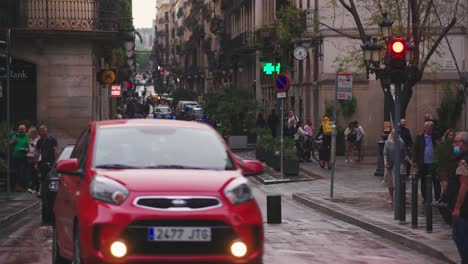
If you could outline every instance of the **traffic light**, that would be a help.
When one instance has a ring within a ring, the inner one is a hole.
[[[405,56],[407,47],[406,45],[406,41],[404,39],[400,38],[396,38],[392,40],[391,39],[389,46],[390,62],[391,66],[392,66],[396,68],[402,68],[406,66],[406,60]]]

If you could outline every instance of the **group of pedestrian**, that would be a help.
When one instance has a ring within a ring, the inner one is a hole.
[[[443,133],[436,120],[430,114],[426,114],[424,118],[423,132],[417,135],[413,143],[410,131],[406,126],[406,120],[402,119],[399,124],[401,133],[400,148],[398,149],[394,130],[392,130],[384,147],[384,160],[385,172],[383,184],[389,188],[390,202],[393,205],[394,187],[395,154],[400,150],[401,164],[400,170],[404,181],[406,175],[410,175],[412,167],[415,171],[415,176],[421,183],[420,190],[424,205],[429,206],[435,205],[445,220],[452,225],[452,235],[462,259],[462,263],[468,263],[468,143],[468,132],[457,132],[453,129],[449,129]],[[429,185],[434,191],[435,203],[428,205],[427,189]]]
[[[352,162],[358,162],[362,161],[364,157],[362,147],[365,134],[363,127],[359,123],[358,121],[354,121],[349,123],[344,132],[345,144],[345,163]],[[356,151],[357,157],[355,160],[351,159]]]
[[[10,144],[13,150],[13,162],[15,174],[11,179],[11,187],[17,192],[28,192],[40,195],[40,190],[41,182],[49,172],[53,165],[57,156],[57,141],[53,136],[49,135],[47,127],[44,125],[39,126],[39,132],[36,127],[31,126],[27,129],[26,125],[20,124],[16,132],[11,136],[9,144]]]

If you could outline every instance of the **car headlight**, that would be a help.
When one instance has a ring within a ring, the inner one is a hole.
[[[49,190],[52,191],[58,191],[59,187],[59,180],[57,179],[51,179],[49,183]]]
[[[244,203],[249,201],[253,199],[253,195],[251,190],[247,183],[248,183],[247,179],[243,177],[239,177],[229,183],[224,190],[224,192],[225,196],[229,199],[232,204],[236,205]]]
[[[119,205],[123,203],[127,198],[129,193],[127,189],[122,185],[116,181],[113,180],[106,177],[100,176],[95,176],[90,186],[90,192],[92,197],[96,200],[102,201],[107,203]]]

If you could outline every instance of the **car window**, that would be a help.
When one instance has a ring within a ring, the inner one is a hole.
[[[76,145],[71,154],[70,158],[77,158],[79,161],[80,168],[83,168],[85,164],[87,157],[87,152],[89,140],[90,133],[90,129],[88,127],[82,134],[78,140]]]
[[[58,159],[57,157],[57,162],[62,160],[69,159],[74,148],[74,145],[69,145],[65,146],[59,155]]]
[[[222,141],[213,130],[202,128],[146,127],[113,127],[111,128],[100,128],[97,132],[96,140],[93,157],[93,166],[96,167],[112,164],[117,164],[130,166],[140,168],[149,167],[174,166],[221,170],[231,170],[236,168],[225,147]]]

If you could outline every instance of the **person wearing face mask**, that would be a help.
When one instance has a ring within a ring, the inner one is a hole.
[[[452,211],[452,236],[462,260],[462,264],[468,264],[468,194],[467,196],[468,188],[468,132],[461,132],[456,134],[452,144],[454,154],[456,155],[456,162],[455,160],[456,167],[455,171],[448,176],[448,188],[447,192],[449,195],[449,207]]]

